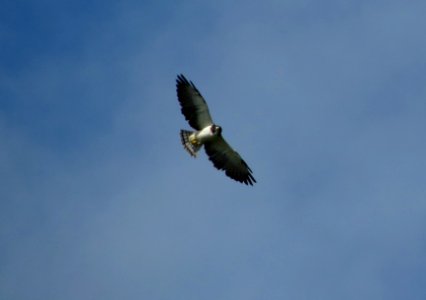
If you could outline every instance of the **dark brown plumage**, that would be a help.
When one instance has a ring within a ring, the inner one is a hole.
[[[194,157],[203,144],[209,159],[218,170],[223,170],[227,176],[239,182],[249,185],[253,185],[256,181],[252,174],[252,170],[236,151],[232,149],[222,136],[222,131],[221,127],[214,124],[210,115],[208,107],[206,102],[201,94],[192,82],[187,80],[182,74],[177,76],[176,84],[178,100],[180,104],[182,113],[190,126],[196,130],[195,132],[185,130],[181,130],[181,141],[185,148]]]

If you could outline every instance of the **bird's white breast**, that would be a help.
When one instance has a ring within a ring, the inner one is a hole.
[[[214,125],[210,125],[197,132],[196,137],[199,142],[200,143],[202,144],[203,143],[210,140],[215,137],[215,135],[212,131],[210,127]]]

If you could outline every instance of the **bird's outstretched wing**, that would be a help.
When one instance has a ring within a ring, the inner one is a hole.
[[[197,130],[200,130],[208,126],[213,124],[206,101],[204,99],[198,90],[192,82],[187,80],[182,74],[177,76],[176,84],[178,100],[179,100],[181,107],[181,111],[187,121],[188,121],[190,126]]]
[[[230,147],[228,143],[224,140],[222,136],[216,137],[218,138],[204,144],[206,152],[212,162],[217,169],[225,171],[226,175],[235,180],[248,185],[253,185],[256,181],[253,176],[250,168],[237,152]]]

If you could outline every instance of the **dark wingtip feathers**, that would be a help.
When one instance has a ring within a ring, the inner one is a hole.
[[[257,182],[253,176],[252,174],[252,170],[250,168],[244,160],[241,160],[243,164],[247,169],[248,171],[245,178],[241,181],[247,185],[249,185],[253,186],[254,183],[258,183]]]
[[[179,88],[179,86],[190,86],[195,89],[197,89],[196,88],[192,81],[187,80],[185,76],[183,74],[179,74],[177,75],[176,84],[177,88]]]

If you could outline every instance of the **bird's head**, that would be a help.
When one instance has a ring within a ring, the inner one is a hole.
[[[213,135],[220,135],[222,131],[222,128],[219,126],[214,124],[214,125],[211,126],[211,131]]]

